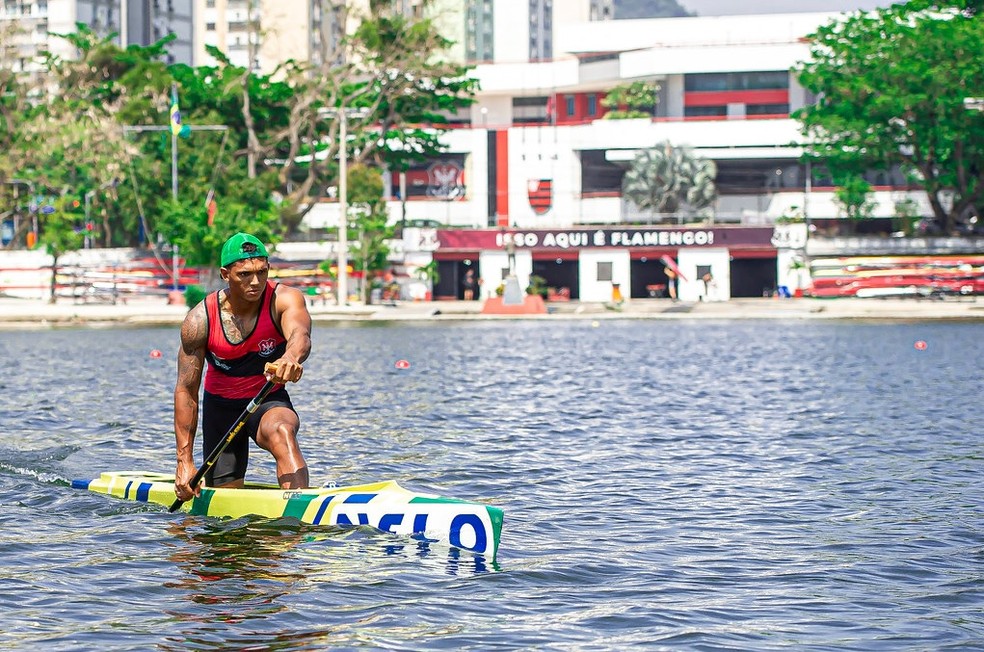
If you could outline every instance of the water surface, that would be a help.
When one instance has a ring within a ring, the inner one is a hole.
[[[409,487],[491,503],[506,510],[498,560],[367,531],[304,526],[288,520],[219,520],[188,516],[71,489],[67,483],[110,469],[174,470],[171,405],[177,328],[0,332],[0,648],[60,650],[555,649],[979,649],[984,640],[984,494],[981,490],[984,421],[980,413],[982,323],[653,322],[648,321],[565,322],[483,322],[317,326],[304,380],[290,390],[302,418],[302,444],[315,482],[360,483],[392,478]],[[273,462],[256,451],[250,478],[272,481]]]

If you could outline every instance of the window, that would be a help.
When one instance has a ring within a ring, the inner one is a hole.
[[[700,117],[723,116],[727,116],[727,106],[689,106],[685,108],[684,113],[685,117]]]
[[[775,71],[773,72],[747,72],[687,74],[685,80],[685,91],[690,92],[721,91],[750,90],[789,89],[789,74],[785,71]]]
[[[574,95],[565,95],[565,108],[567,117],[571,117],[575,116],[576,112],[576,99]]]
[[[519,124],[544,123],[548,122],[548,98],[545,96],[537,96],[535,97],[517,97],[512,99],[513,122]]]
[[[581,166],[581,193],[619,193],[621,189],[625,168],[607,160],[606,150],[582,150],[580,154]]]
[[[612,281],[613,277],[613,266],[612,262],[597,262],[597,281]]]
[[[748,104],[746,107],[746,115],[789,115],[789,104]]]
[[[212,22],[208,23],[206,23],[206,31],[215,31],[216,27],[216,23]]]
[[[586,112],[587,116],[592,117],[596,116],[598,112],[597,110],[598,106],[598,99],[597,94],[587,94],[587,103]]]

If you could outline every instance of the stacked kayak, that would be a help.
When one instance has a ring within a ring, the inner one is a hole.
[[[504,512],[499,508],[480,503],[409,491],[393,480],[374,483],[351,486],[301,489],[282,489],[277,485],[249,483],[243,488],[202,488],[201,495],[185,503],[181,509],[194,515],[236,518],[250,515],[271,518],[291,517],[312,525],[368,526],[384,532],[411,537],[418,540],[445,544],[496,559]],[[175,500],[173,475],[138,471],[103,472],[96,480],[73,480],[72,487],[134,501],[170,506]]]

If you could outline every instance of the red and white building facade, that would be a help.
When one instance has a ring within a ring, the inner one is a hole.
[[[392,174],[388,186],[392,219],[415,227],[405,229],[402,256],[408,271],[437,259],[441,278],[434,298],[460,298],[459,280],[470,266],[478,270],[485,297],[501,284],[511,259],[522,286],[534,275],[544,278],[554,297],[606,302],[617,283],[627,299],[661,295],[667,282],[662,256],[669,256],[680,266],[679,299],[688,300],[758,296],[784,285],[792,289],[806,282],[790,262],[804,252],[806,225],[775,226],[776,217],[801,217],[816,223],[839,217],[831,187],[800,162],[802,135],[791,113],[811,100],[789,71],[809,55],[808,35],[838,14],[791,14],[605,21],[566,25],[555,32],[552,61],[482,63],[473,68],[481,89],[467,113],[453,117],[454,126],[446,135],[447,153],[401,178]],[[713,220],[707,223],[642,213],[621,197],[622,176],[638,151],[665,141],[688,148],[718,164],[718,199]],[[654,82],[661,88],[652,118],[608,121],[602,101],[612,87],[638,80]],[[925,204],[925,198],[907,188],[900,174],[873,180],[879,212],[889,218],[903,198]],[[331,229],[337,226],[337,204],[324,204],[309,215],[309,227]],[[712,291],[701,279],[709,272],[714,281]]]

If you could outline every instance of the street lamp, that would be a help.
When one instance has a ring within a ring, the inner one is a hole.
[[[338,272],[336,298],[338,305],[347,305],[348,256],[347,221],[348,204],[347,197],[347,120],[352,117],[363,118],[369,114],[369,109],[364,108],[323,108],[318,111],[320,116],[340,116],[339,127],[339,145],[338,150],[340,211],[338,241],[338,260],[337,264]]]

